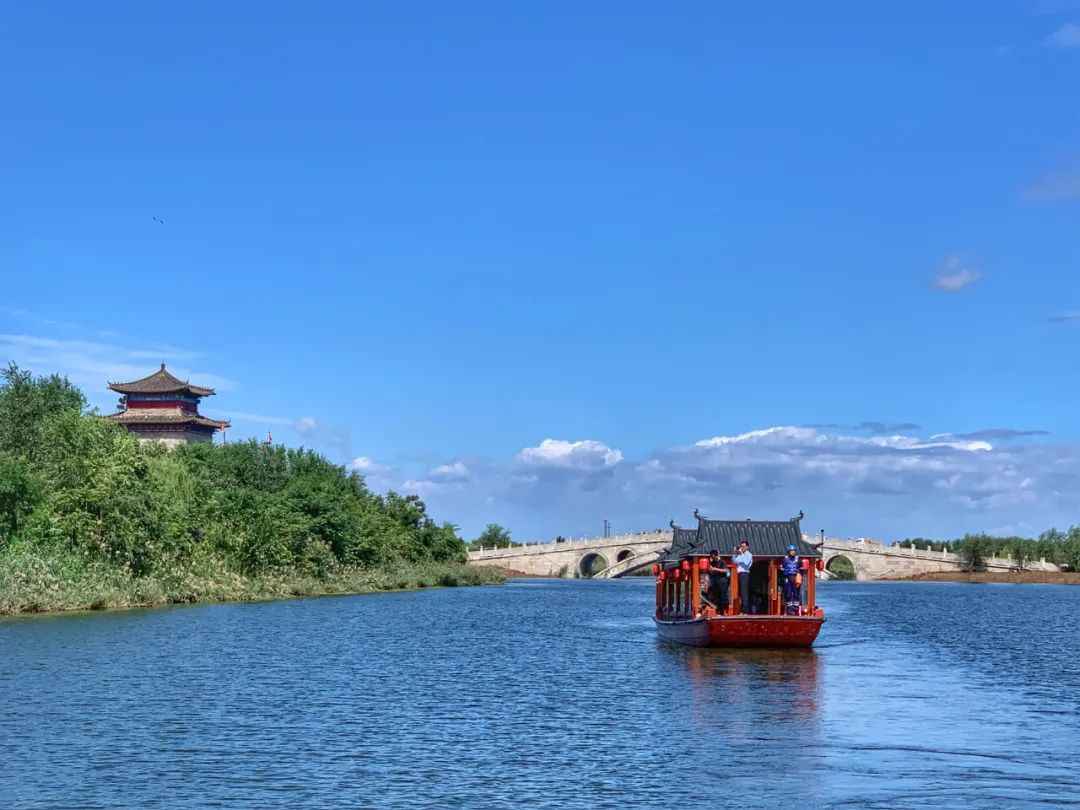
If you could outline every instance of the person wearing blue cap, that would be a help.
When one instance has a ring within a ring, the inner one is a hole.
[[[800,559],[797,554],[797,547],[793,544],[788,544],[786,554],[781,560],[781,571],[783,578],[783,596],[785,604],[785,612],[789,615],[798,615],[801,602],[799,578],[800,568]]]
[[[743,538],[732,557],[737,569],[739,594],[741,605],[741,613],[748,614],[753,612],[749,590],[750,578],[750,571],[753,561],[753,557],[750,551],[750,543]]]

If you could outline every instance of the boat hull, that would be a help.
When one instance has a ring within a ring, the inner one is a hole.
[[[825,620],[822,616],[751,616],[742,615],[703,618],[690,620],[674,621],[654,619],[659,637],[670,642],[699,647],[766,647],[777,648],[810,647],[816,638]]]

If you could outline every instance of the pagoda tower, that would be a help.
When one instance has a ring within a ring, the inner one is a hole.
[[[214,389],[193,385],[170,374],[163,362],[159,370],[144,378],[126,383],[109,382],[108,387],[121,395],[118,412],[105,417],[124,426],[142,442],[155,441],[171,447],[191,442],[211,442],[215,431],[229,427],[229,422],[211,419],[200,415],[198,408],[201,397],[215,395]]]

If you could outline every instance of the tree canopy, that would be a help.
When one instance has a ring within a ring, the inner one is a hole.
[[[974,570],[983,567],[987,558],[993,557],[1012,560],[1018,568],[1023,568],[1033,561],[1042,560],[1076,571],[1080,569],[1080,526],[1073,526],[1067,532],[1052,528],[1044,532],[1037,538],[1028,538],[1017,536],[998,537],[985,534],[968,534],[958,539],[942,541],[919,538],[910,538],[898,543],[899,547],[938,551],[944,550],[959,554],[967,567]]]
[[[221,565],[249,575],[295,568],[317,574],[339,566],[369,566],[397,562],[457,562],[465,560],[465,546],[453,524],[435,522],[420,497],[372,493],[359,476],[309,450],[264,445],[253,441],[223,445],[191,444],[169,451],[155,444],[142,445],[122,427],[86,411],[83,394],[61,376],[37,377],[10,364],[0,384],[0,554],[4,547],[49,547],[126,569],[136,575],[180,565],[195,557],[217,559]]]
[[[496,523],[489,523],[481,534],[473,541],[469,545],[469,549],[490,548],[504,548],[519,545],[514,543],[511,538],[511,534],[507,529]]]

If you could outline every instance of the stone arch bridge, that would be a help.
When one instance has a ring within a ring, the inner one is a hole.
[[[516,546],[511,548],[483,549],[469,552],[468,563],[476,565],[494,565],[534,576],[551,576],[571,578],[613,578],[632,573],[652,564],[671,543],[671,530]],[[827,578],[837,567],[842,558],[850,564],[857,580],[889,579],[931,572],[957,571],[963,567],[957,554],[899,548],[868,539],[852,540],[825,537],[823,548]],[[990,559],[986,564],[989,570],[1008,570],[1016,566],[1012,560]],[[1057,567],[1044,561],[1024,564],[1027,569],[1057,571]],[[818,543],[820,538],[803,536],[808,542]]]

